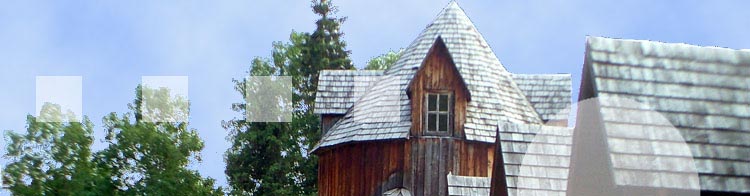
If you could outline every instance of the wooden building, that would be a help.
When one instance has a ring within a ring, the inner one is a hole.
[[[579,101],[597,99],[594,107],[579,108],[576,129],[574,134],[568,190],[568,195],[594,195],[599,192],[605,192],[611,195],[750,195],[750,51],[649,41],[587,37],[586,49]],[[593,179],[591,173],[596,173],[598,177]]]
[[[574,129],[552,129],[536,131],[533,141],[523,153],[520,171],[506,165],[496,164],[490,185],[487,180],[474,186],[462,186],[467,195],[517,195],[678,195],[682,196],[715,195],[750,195],[750,51],[649,41],[587,37],[582,81]],[[507,125],[499,129],[504,131],[534,130],[533,125]],[[496,156],[495,163],[509,163],[508,156]],[[556,156],[569,160],[560,164],[548,159]],[[496,152],[507,152],[505,145],[496,145]],[[559,178],[560,169],[568,174]],[[497,144],[504,143],[502,134]],[[505,178],[495,176],[506,174]]]
[[[327,70],[320,73],[315,112],[321,115],[324,136],[320,143],[313,151],[319,158],[318,190],[320,195],[392,195],[397,194],[426,195],[473,194],[475,190],[463,189],[465,183],[486,182],[492,174],[497,127],[504,127],[504,123],[522,124],[542,128],[546,123],[566,129],[571,98],[571,80],[569,74],[530,75],[512,74],[507,71],[463,11],[455,2],[451,2],[403,53],[394,66],[385,71]],[[508,167],[518,166],[525,147],[535,135],[527,130],[502,129],[501,135],[506,141],[502,145],[510,150],[502,153],[509,158]]]
[[[455,2],[451,2],[404,51],[394,66],[384,71],[342,70],[325,70],[320,73],[315,112],[321,116],[323,137],[312,152],[319,157],[318,191],[320,195],[652,195],[750,195],[750,51],[653,42],[592,37],[587,39],[579,101],[595,98],[626,98],[635,102],[597,102],[594,108],[578,108],[575,129],[567,126],[571,95],[571,76],[567,74],[522,75],[508,72],[463,11]]]

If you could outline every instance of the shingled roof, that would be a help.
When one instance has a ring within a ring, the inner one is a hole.
[[[467,105],[467,117],[464,130],[468,140],[493,142],[497,121],[504,121],[527,123],[543,123],[539,116],[513,80],[512,75],[504,68],[486,42],[456,2],[451,2],[423,32],[405,50],[394,66],[384,72],[383,78],[375,83],[330,130],[322,139],[317,147],[325,147],[347,142],[406,138],[411,124],[410,102],[406,94],[406,88],[431,47],[438,36],[442,37],[461,75],[464,79],[473,98]]]
[[[503,152],[503,158],[506,175],[506,180],[510,195],[564,195],[567,186],[568,170],[570,162],[571,148],[573,128],[567,127],[537,125],[529,124],[501,123],[498,127],[500,134],[500,142]]]
[[[490,178],[486,177],[464,176],[452,175],[450,172],[447,176],[448,191],[448,195],[453,196],[488,196],[490,193]]]
[[[371,87],[374,82],[382,78],[383,70],[322,70],[319,75],[318,91],[316,97],[315,114],[331,114],[342,115]],[[512,74],[513,79],[537,112],[543,121],[558,120],[567,120],[571,102],[572,83],[570,74]]]
[[[570,111],[572,86],[571,78],[571,74],[513,74],[513,79],[532,105],[543,121],[567,120]]]
[[[317,114],[338,114],[343,115],[369,88],[374,82],[380,79],[383,72],[382,70],[321,70],[319,74],[318,87],[316,95],[314,113]]]
[[[581,100],[591,97],[629,99],[650,107],[626,106],[618,102],[606,101],[601,102],[601,119],[609,141],[608,146],[613,169],[627,169],[631,167],[644,171],[642,166],[635,166],[631,164],[645,157],[656,155],[666,156],[678,152],[669,152],[675,148],[665,149],[656,148],[638,150],[636,145],[623,146],[621,141],[641,140],[648,135],[663,134],[654,132],[662,129],[651,121],[640,121],[635,124],[631,121],[649,117],[624,117],[607,111],[623,109],[639,112],[653,109],[663,116],[677,129],[679,134],[685,141],[695,163],[701,190],[724,192],[750,192],[750,51],[636,40],[626,40],[595,37],[588,37],[587,42]],[[686,179],[669,179],[675,182],[648,182],[644,184],[636,184],[621,179],[616,175],[615,184],[622,185],[666,186],[671,183],[693,183]],[[657,170],[664,172],[680,173],[685,168],[651,168],[645,171]]]
[[[568,127],[549,126],[533,124],[499,123],[498,130],[504,164],[500,164],[505,168],[508,192],[510,196],[521,195],[565,195],[570,161],[572,136],[573,129]],[[475,177],[448,175],[449,195],[489,195],[490,187],[490,177]]]

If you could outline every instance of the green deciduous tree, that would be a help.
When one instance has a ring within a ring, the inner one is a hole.
[[[367,70],[385,70],[393,66],[400,57],[403,51],[403,49],[400,50],[396,52],[392,51],[388,52],[379,56],[375,57],[367,62],[367,64],[365,68]]]
[[[131,111],[119,116],[115,113],[111,113],[103,119],[106,132],[105,142],[109,144],[107,148],[96,154],[98,165],[111,176],[111,183],[115,188],[116,192],[125,195],[222,195],[222,190],[214,188],[214,180],[209,178],[202,178],[196,171],[186,168],[193,160],[200,161],[199,153],[204,145],[196,130],[188,127],[188,122],[152,122],[144,119],[175,119],[175,116],[187,114],[187,101],[178,96],[177,98],[170,98],[169,90],[165,88],[155,89],[139,87],[136,90],[136,100],[128,106]],[[146,107],[145,100],[159,102],[158,107]],[[150,115],[158,115],[150,118],[144,117],[144,112]]]
[[[115,113],[111,113],[103,119],[106,130],[105,142],[109,145],[103,150],[92,154],[91,147],[93,140],[92,134],[93,124],[85,117],[80,123],[75,121],[72,114],[61,114],[59,105],[44,105],[40,118],[27,116],[27,132],[23,134],[7,132],[9,142],[5,156],[10,161],[3,171],[3,182],[10,192],[16,195],[223,195],[221,188],[214,188],[214,179],[200,177],[198,172],[187,168],[189,163],[200,160],[199,152],[204,146],[195,129],[189,129],[187,122],[151,122],[144,120],[143,110],[150,115],[156,115],[162,117],[152,119],[171,119],[187,113],[187,102],[183,98],[171,99],[168,89],[153,89],[137,87],[136,92],[136,99],[129,107],[131,111],[119,116]],[[143,108],[145,99],[154,101],[149,105],[158,107]],[[39,118],[54,122],[41,122]],[[59,123],[62,121],[72,121],[69,123]]]
[[[3,185],[12,193],[18,195],[95,195],[100,193],[97,189],[97,183],[106,179],[98,173],[91,160],[91,151],[90,147],[93,141],[92,133],[93,125],[85,116],[79,123],[71,112],[62,113],[59,105],[46,103],[42,108],[39,118],[28,115],[26,133],[5,132],[8,143],[4,157],[9,161],[3,172]]]

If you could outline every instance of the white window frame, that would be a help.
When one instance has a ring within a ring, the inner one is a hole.
[[[453,123],[453,94],[450,92],[429,92],[425,93],[424,98],[424,125],[423,130],[426,135],[452,135]],[[436,103],[434,112],[429,110],[430,102],[429,97],[432,95],[436,96]],[[447,124],[446,130],[440,130],[440,118],[447,118]],[[440,111],[440,105],[442,101],[447,101],[447,111]],[[434,122],[429,121],[429,114],[435,114],[436,116]],[[435,130],[429,130],[429,123],[434,123]],[[447,100],[441,100],[441,95],[447,95]]]

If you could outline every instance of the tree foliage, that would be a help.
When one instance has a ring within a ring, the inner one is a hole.
[[[93,126],[89,119],[84,117],[79,123],[72,113],[62,113],[59,105],[46,103],[42,108],[39,118],[29,115],[27,117],[27,129],[25,134],[12,132],[6,132],[6,137],[9,142],[4,156],[9,162],[3,173],[3,184],[12,194],[23,195],[97,195],[97,183],[104,178],[98,174],[91,159],[91,151],[90,147],[93,141],[92,132]]]
[[[366,66],[365,69],[368,70],[385,70],[393,66],[400,57],[403,51],[403,49],[400,50],[396,52],[392,51],[388,52],[379,56],[375,57],[368,61]]]
[[[135,103],[128,105],[131,111],[119,116],[114,112],[103,118],[106,135],[105,141],[108,145],[105,149],[95,153],[91,152],[93,124],[85,117],[79,124],[70,113],[63,115],[59,106],[48,104],[44,106],[40,118],[55,122],[43,122],[32,116],[27,116],[27,130],[25,134],[8,132],[9,143],[5,157],[10,161],[3,173],[3,183],[14,195],[223,195],[221,188],[214,188],[214,179],[201,177],[196,171],[186,168],[192,160],[200,161],[199,152],[204,146],[195,129],[189,129],[187,123],[151,122],[143,120],[143,111],[147,111],[154,115],[160,115],[166,119],[187,113],[186,100],[169,98],[169,91],[165,89],[153,89],[137,87]],[[155,100],[161,106],[142,110],[144,99]]]
[[[303,155],[296,144],[299,134],[292,129],[290,123],[274,122],[249,122],[245,115],[254,115],[247,113],[246,107],[256,107],[250,102],[234,103],[231,109],[244,115],[231,120],[222,122],[223,127],[228,130],[232,145],[225,155],[227,166],[225,172],[228,177],[231,193],[235,195],[246,195],[250,194],[257,195],[297,195],[302,192],[301,187],[296,180],[301,176],[295,171],[299,170],[296,164],[303,161]],[[252,65],[249,76],[272,76],[277,75],[281,72],[280,67],[272,65],[265,59],[257,58],[252,61]],[[241,80],[234,80],[236,90],[244,97],[250,89],[246,88],[249,81],[245,78]],[[283,58],[276,55],[279,50],[275,50],[275,58]]]
[[[165,88],[155,89],[140,87],[136,91],[136,100],[128,106],[131,111],[119,116],[115,113],[111,113],[103,119],[106,131],[105,142],[109,144],[107,148],[96,154],[98,164],[111,176],[111,183],[117,192],[128,195],[221,195],[223,191],[214,188],[214,180],[209,178],[203,178],[195,171],[187,168],[191,160],[200,161],[199,151],[204,147],[204,143],[197,134],[197,130],[188,128],[188,122],[154,122],[147,119],[143,112],[149,114],[152,119],[174,119],[178,116],[187,114],[187,101],[181,97],[171,98],[169,90]],[[146,100],[159,102],[158,107],[146,107]]]
[[[317,195],[317,156],[308,153],[320,139],[319,118],[312,112],[317,85],[318,71],[325,69],[355,69],[349,58],[350,51],[346,50],[346,44],[341,38],[340,26],[346,19],[332,16],[336,9],[329,1],[313,1],[312,10],[321,17],[316,22],[316,30],[311,33],[292,32],[288,43],[273,42],[272,59],[254,58],[247,74],[251,76],[288,76],[292,78],[293,87],[292,104],[293,102],[292,122],[285,123],[277,122],[248,122],[245,118],[247,102],[232,104],[232,110],[241,114],[242,117],[222,122],[223,126],[229,133],[228,139],[232,144],[225,154],[227,166],[226,171],[232,194],[273,195]],[[235,88],[244,98],[247,79],[238,80],[234,79]]]

